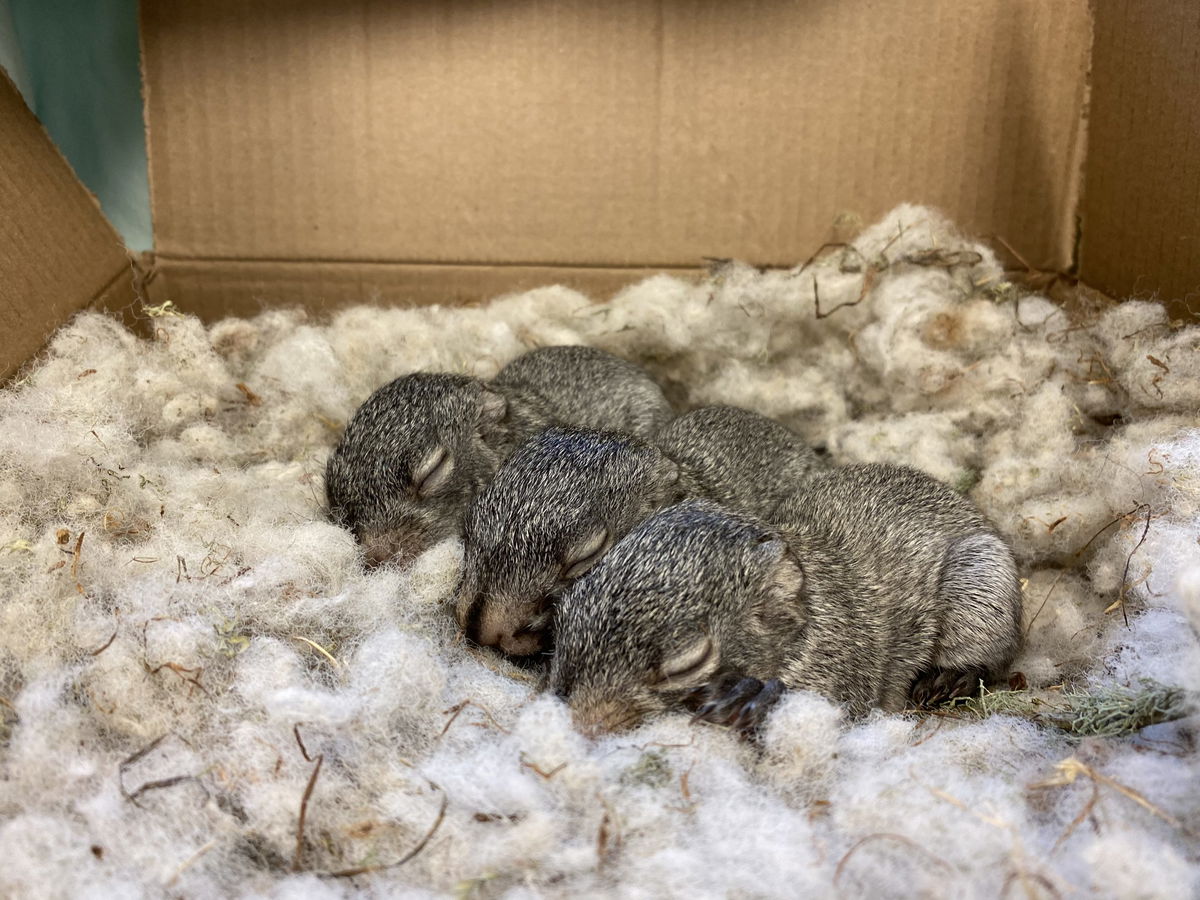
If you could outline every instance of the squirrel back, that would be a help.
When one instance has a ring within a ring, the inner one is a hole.
[[[609,729],[679,703],[684,695],[727,675],[780,680],[789,688],[815,690],[843,703],[856,715],[874,707],[901,710],[915,688],[931,680],[942,686],[999,674],[1011,661],[1020,642],[1020,590],[1011,553],[986,520],[965,499],[921,472],[896,466],[852,466],[816,475],[776,510],[772,526],[703,502],[689,501],[656,514],[618,543],[599,565],[564,594],[559,605],[551,685],[567,698],[584,727]]]
[[[610,353],[593,347],[572,345],[541,348],[522,355],[504,367],[491,383],[492,388],[539,410],[545,422],[584,429],[614,431],[651,439],[675,414],[656,382],[640,367]]]
[[[731,510],[766,516],[811,474],[822,469],[823,465],[813,450],[794,432],[768,417],[734,406],[716,405],[695,409],[677,418],[663,429],[656,442],[663,453],[680,465],[682,486],[687,496],[712,500]]]

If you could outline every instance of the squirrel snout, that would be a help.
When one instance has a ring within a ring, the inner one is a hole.
[[[594,740],[609,734],[618,733],[629,730],[636,726],[642,719],[642,712],[630,703],[616,699],[609,698],[598,700],[576,700],[570,703],[573,723],[584,736]]]
[[[545,625],[538,622],[540,616],[533,619],[517,619],[493,602],[483,609],[476,622],[475,634],[468,632],[468,636],[482,646],[494,646],[510,656],[528,656],[539,652],[547,646],[547,630]]]
[[[411,562],[430,546],[425,534],[415,530],[403,529],[386,531],[365,535],[362,540],[366,565],[370,568],[389,562],[405,565]]]

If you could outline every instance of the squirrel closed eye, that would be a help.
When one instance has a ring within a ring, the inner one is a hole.
[[[433,449],[418,465],[413,474],[416,495],[421,499],[435,494],[445,486],[453,472],[454,464],[454,458],[445,447],[438,446]]]
[[[591,568],[602,556],[608,548],[610,535],[606,528],[600,528],[590,534],[582,541],[577,544],[569,551],[564,559],[562,577],[568,580],[572,580],[578,578]]]

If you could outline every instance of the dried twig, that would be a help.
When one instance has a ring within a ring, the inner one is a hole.
[[[84,592],[78,578],[81,555],[81,550],[86,532],[81,532],[76,541],[72,556],[71,576],[75,583],[77,592],[82,595]]]
[[[552,779],[555,775],[566,767],[568,763],[565,761],[551,769],[546,770],[537,764],[529,761],[522,750],[519,756],[521,766],[529,769],[542,778],[546,780]]]
[[[1105,610],[1106,613],[1117,607],[1121,609],[1125,626],[1129,625],[1127,610],[1125,600],[1130,565],[1133,556],[1146,540],[1151,522],[1151,510],[1148,504],[1144,504],[1146,511],[1146,523],[1141,537],[1126,559],[1117,600],[1112,606]]]
[[[187,667],[172,661],[165,661],[157,665],[152,666],[149,660],[148,645],[148,628],[151,623],[160,621],[169,620],[169,617],[154,617],[143,622],[142,635],[143,654],[142,665],[146,672],[151,675],[156,675],[165,669],[191,685],[193,689],[199,689],[203,694],[211,699],[212,695],[199,680],[205,671],[203,667]]]
[[[156,675],[164,669],[170,671],[182,680],[191,685],[193,689],[198,689],[204,694],[211,699],[212,695],[199,680],[204,671],[203,667],[190,668],[174,662],[167,661],[151,668],[147,662],[142,663],[149,674]]]
[[[137,805],[136,798],[149,791],[168,788],[184,782],[194,782],[201,787],[207,797],[209,791],[195,775],[181,775],[158,780],[154,780],[144,783],[131,793],[125,795],[127,799]]]
[[[597,832],[596,848],[599,867],[603,867],[611,855],[619,850],[622,840],[617,824],[617,820],[607,800],[601,795],[597,793],[597,798],[603,806],[604,810]]]
[[[244,383],[240,382],[235,384],[236,389],[240,391],[244,396],[246,403],[250,406],[260,406],[262,402],[262,398]]]
[[[788,274],[788,278],[797,278],[831,250],[837,249],[848,250],[853,250],[858,253],[857,249],[852,245],[845,242],[828,242],[819,247],[797,268]]]
[[[479,709],[495,728],[505,734],[509,735],[510,731],[502,726],[485,706],[469,698],[443,711],[443,714],[450,714],[450,717],[437,737],[440,738],[446,734],[450,727],[464,710],[469,706]]]
[[[1015,880],[1019,879],[1024,883],[1026,898],[1032,898],[1033,894],[1029,890],[1029,883],[1034,882],[1040,884],[1055,898],[1060,898],[1061,894],[1047,877],[1039,873],[1031,873],[1018,869],[1009,873],[1001,889],[1000,896],[1001,900],[1007,896],[1009,889]]]
[[[909,746],[916,747],[921,745],[936,735],[941,730],[945,723],[947,717],[943,715],[939,715],[935,712],[934,714],[925,716],[920,720],[919,724],[925,724],[933,720],[937,724],[918,740],[914,742],[910,741]],[[916,729],[913,730],[915,735]]]
[[[128,769],[159,747],[172,733],[168,732],[162,735],[143,748],[121,762],[118,767],[118,788],[122,796],[136,806],[141,806],[137,802],[137,798],[143,794],[150,791],[168,788],[187,781],[194,781],[208,797],[209,793],[207,789],[197,776],[191,775],[183,775],[162,779],[152,780],[144,783],[130,793],[123,782]]]
[[[89,651],[90,656],[95,657],[100,655],[112,645],[119,632],[119,626],[116,626],[112,634],[106,642],[95,650]]]
[[[300,722],[293,725],[293,733],[298,746],[303,757],[306,762],[313,762],[301,738],[299,730]]]
[[[1197,836],[1179,820],[1160,808],[1139,792],[1097,771],[1073,756],[1055,764],[1055,775],[1030,787],[1037,788],[1048,788],[1073,784],[1081,775],[1109,787],[1138,804],[1152,814],[1194,840]]]
[[[955,251],[938,248],[931,248],[922,251],[918,251],[902,256],[899,261],[921,267],[950,269],[960,267],[972,267],[982,262],[983,256],[975,250],[959,250]]]
[[[873,841],[882,840],[890,840],[898,842],[916,850],[949,873],[953,871],[949,863],[933,854],[928,850],[908,837],[893,833],[881,832],[867,835],[855,843],[843,856],[836,867],[832,882],[837,886],[851,857],[863,846]]]
[[[1096,540],[1108,529],[1142,510],[1147,504],[1140,504],[1133,509],[1117,516],[1097,530],[1083,545],[1072,554],[1071,559],[1076,560],[1081,557]],[[1067,569],[1063,569],[1057,575],[1025,629],[1025,637],[1029,635],[1034,624],[1047,604],[1051,596]]]
[[[1050,854],[1055,853],[1077,828],[1084,822],[1094,809],[1099,799],[1099,783],[1092,779],[1092,795],[1088,801],[1059,837],[1051,849]]]
[[[316,759],[316,763],[308,781],[301,800],[296,837],[296,844],[292,867],[292,872],[298,872],[302,870],[304,845],[304,833],[308,804],[312,794],[323,763],[324,754],[319,754]]]
[[[172,887],[178,880],[186,870],[196,863],[200,858],[217,846],[219,840],[213,839],[201,847],[179,866],[164,886],[168,888]]]
[[[393,862],[383,864],[363,866],[326,873],[327,877],[351,877],[397,867],[405,864],[418,855],[427,845],[443,822],[448,804],[448,797],[437,784],[430,782],[433,787],[443,793],[438,813],[433,823],[420,841],[407,853],[399,859]]]

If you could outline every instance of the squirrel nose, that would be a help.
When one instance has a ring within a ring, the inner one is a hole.
[[[584,736],[594,740],[606,735],[630,730],[640,722],[642,715],[636,708],[623,701],[615,699],[597,700],[584,698],[571,704],[572,719],[575,726]]]
[[[519,631],[509,635],[503,636],[499,643],[500,648],[507,654],[514,656],[526,656],[534,654],[543,649],[545,645],[545,631]]]
[[[416,531],[402,530],[393,530],[365,535],[363,539],[365,562],[368,567],[374,567],[392,561],[402,566],[411,562],[427,548],[428,544],[424,535]]]
[[[393,552],[390,546],[379,540],[375,540],[365,546],[364,551],[366,567],[370,568],[374,568],[390,560],[393,556]]]
[[[503,610],[484,609],[479,619],[477,641],[480,645],[497,647],[507,654],[514,656],[527,656],[539,652],[546,644],[546,634],[544,629],[533,630],[525,625],[514,628],[512,617],[504,615]]]

